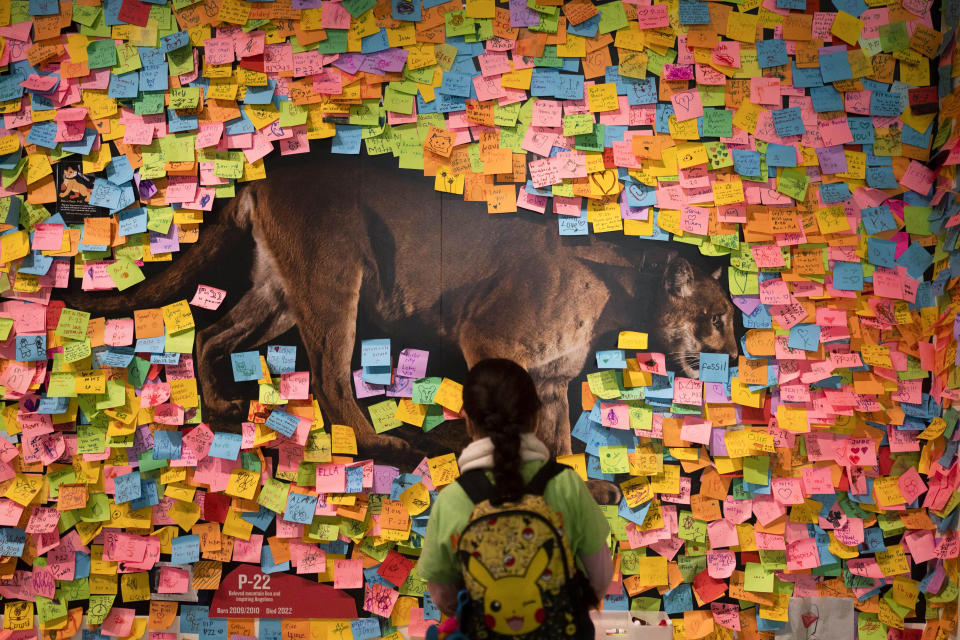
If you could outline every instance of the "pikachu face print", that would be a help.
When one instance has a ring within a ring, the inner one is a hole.
[[[549,558],[545,549],[541,548],[533,557],[522,576],[510,576],[494,579],[485,566],[475,557],[471,557],[468,563],[468,570],[473,578],[485,588],[484,597],[484,617],[486,626],[496,633],[507,635],[521,635],[531,632],[542,624],[546,616],[541,592],[537,583],[548,563]]]

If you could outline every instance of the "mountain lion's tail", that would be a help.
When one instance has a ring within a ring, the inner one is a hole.
[[[68,307],[107,316],[132,313],[134,309],[158,307],[179,298],[192,296],[197,284],[196,274],[200,273],[213,263],[224,258],[236,245],[248,231],[253,209],[256,205],[255,189],[250,184],[239,194],[230,200],[219,210],[215,224],[202,224],[199,240],[180,255],[176,256],[168,268],[149,277],[126,293],[110,292],[82,291],[73,280],[69,289],[55,291],[53,297],[63,299]]]

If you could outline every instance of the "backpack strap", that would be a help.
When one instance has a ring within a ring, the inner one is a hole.
[[[492,499],[497,495],[495,487],[486,474],[486,469],[473,469],[462,474],[456,481],[475,505],[485,500]],[[525,494],[542,496],[548,483],[552,478],[570,467],[549,459],[537,472],[526,485],[523,492]]]
[[[527,484],[524,493],[529,494],[542,496],[550,480],[570,467],[550,459],[540,468]]]
[[[477,468],[468,471],[462,474],[456,481],[475,505],[492,498],[496,495],[495,487],[487,476],[484,469]]]

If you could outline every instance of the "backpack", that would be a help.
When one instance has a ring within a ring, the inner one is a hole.
[[[562,516],[546,503],[543,496],[548,481],[569,467],[549,460],[530,481],[517,501],[495,505],[490,501],[497,493],[483,469],[467,471],[457,481],[475,504],[469,522],[453,543],[470,600],[459,611],[460,631],[470,638],[484,640],[541,640],[594,638],[594,629],[588,613],[588,605],[596,599],[583,574],[577,571],[568,542],[563,533]]]

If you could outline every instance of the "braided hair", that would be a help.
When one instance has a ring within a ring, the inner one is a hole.
[[[536,424],[536,416],[541,405],[534,382],[526,370],[511,360],[498,358],[479,361],[468,373],[463,390],[463,407],[472,424],[483,435],[490,437],[494,446],[494,482],[498,495],[496,502],[500,503],[517,499],[523,494],[524,483],[521,473],[521,434],[533,430]]]

